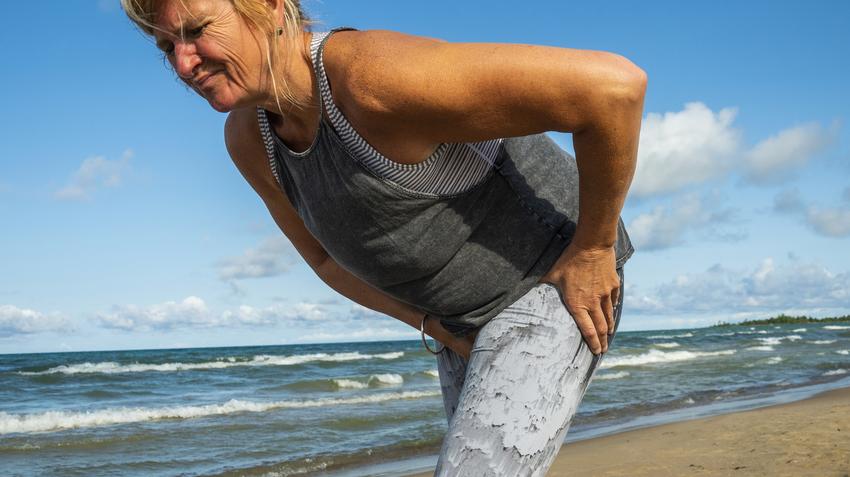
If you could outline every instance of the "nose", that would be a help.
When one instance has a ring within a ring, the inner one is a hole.
[[[201,58],[197,53],[195,46],[193,44],[181,42],[175,42],[174,47],[173,65],[176,72],[182,79],[191,79],[194,75],[194,71],[201,62]]]

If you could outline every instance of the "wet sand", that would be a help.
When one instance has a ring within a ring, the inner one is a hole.
[[[650,427],[563,445],[547,477],[609,477],[708,476],[774,476],[850,477],[850,387],[826,392],[811,398],[791,403],[711,417]],[[424,477],[432,474],[426,473],[414,477]]]

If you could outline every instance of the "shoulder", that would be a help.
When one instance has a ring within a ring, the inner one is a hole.
[[[436,65],[428,59],[433,57],[435,47],[446,42],[442,40],[387,30],[367,30],[363,31],[339,31],[328,40],[323,57],[324,67],[332,85],[335,100],[345,114],[363,122],[382,121],[389,119],[397,119],[399,114],[404,114],[406,99],[416,95],[426,85],[416,79],[423,79]]]
[[[579,129],[596,117],[604,116],[615,99],[642,96],[640,69],[624,58],[608,52],[522,44],[453,42],[385,30],[335,33],[328,41],[329,48],[324,56],[326,69],[334,85],[334,93],[354,115],[361,115],[366,124],[386,123],[399,130],[429,138],[437,142],[468,142],[554,131],[571,132]]]
[[[256,108],[243,108],[229,113],[225,123],[224,132],[226,147],[232,160],[249,184],[265,199],[268,194],[273,194],[277,189],[276,180],[271,171],[267,154],[259,127]]]
[[[365,31],[341,31],[334,34],[329,40],[323,56],[325,69],[331,77],[337,79],[334,85],[335,92],[343,93],[346,98],[358,107],[371,111],[384,109],[383,103],[391,99],[386,93],[381,93],[381,85],[393,86],[409,84],[411,92],[418,85],[406,83],[405,77],[413,77],[430,69],[427,61],[423,62],[429,50],[432,54],[435,47],[446,42],[442,40],[387,30],[367,30]],[[388,93],[399,93],[394,89]]]
[[[262,139],[258,122],[257,113],[254,108],[244,108],[229,112],[224,127],[225,142],[229,153],[234,161],[242,160],[252,152],[262,147]]]

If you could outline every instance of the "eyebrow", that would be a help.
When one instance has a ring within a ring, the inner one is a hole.
[[[172,30],[158,29],[159,32],[182,38],[185,31],[190,30],[203,23],[203,19],[199,17],[189,18],[182,22],[176,29]],[[156,47],[161,50],[165,50],[164,46],[171,40],[164,38],[158,38],[155,43]]]

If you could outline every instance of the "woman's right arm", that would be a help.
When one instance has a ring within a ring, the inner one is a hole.
[[[233,111],[228,116],[225,127],[225,138],[228,151],[234,163],[247,181],[264,202],[275,222],[315,273],[329,286],[344,296],[368,308],[390,316],[404,322],[418,330],[424,313],[409,305],[394,299],[355,276],[336,263],[308,230],[279,186],[269,167],[266,152],[261,140],[256,113],[251,109]],[[471,347],[471,339],[455,337],[436,320],[427,320],[425,333],[467,358]],[[357,330],[349,330],[354,334]]]

